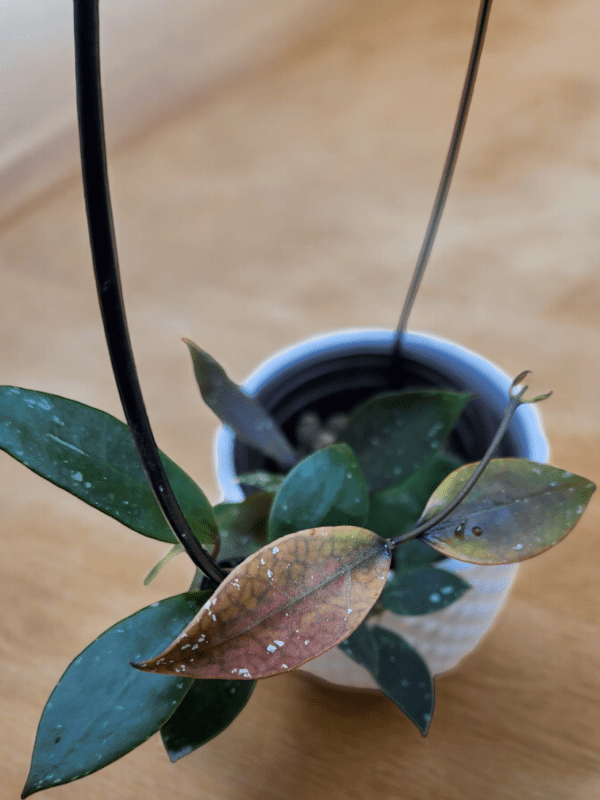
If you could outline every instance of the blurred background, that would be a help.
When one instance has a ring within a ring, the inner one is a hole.
[[[437,187],[465,72],[478,6],[476,0],[165,0],[100,2],[109,169],[124,289],[142,384],[159,445],[197,480],[214,502],[220,499],[210,460],[216,420],[200,403],[182,336],[189,337],[221,361],[239,382],[271,352],[313,334],[342,327],[395,327]],[[136,798],[173,792],[183,800],[307,797],[393,797],[401,779],[404,798],[600,797],[600,652],[597,633],[598,501],[572,535],[549,553],[522,566],[513,595],[494,632],[464,666],[438,683],[438,704],[430,735],[424,742],[386,702],[315,689],[290,674],[260,684],[247,711],[228,732],[176,767],[169,766],[157,740],[83,783],[54,789],[55,798]],[[464,142],[445,216],[409,326],[453,339],[498,363],[510,375],[532,368],[531,393],[556,390],[542,410],[555,464],[598,482],[600,355],[600,11],[596,0],[496,0]],[[0,0],[0,381],[76,398],[122,417],[97,312],[78,164],[70,2]],[[182,591],[192,571],[179,558],[147,589],[140,581],[165,548],[119,527],[4,456],[0,458],[0,516],[4,538],[0,659],[4,759],[0,781],[16,797],[25,779],[36,724],[48,694],[71,659],[102,629],[154,600]]]

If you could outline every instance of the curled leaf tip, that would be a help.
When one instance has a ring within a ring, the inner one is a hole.
[[[522,383],[525,377],[529,374],[531,374],[531,370],[525,370],[518,374],[515,378],[512,383],[509,391],[511,395],[512,395],[517,386]]]
[[[531,370],[525,370],[516,377],[511,384],[509,391],[510,397],[519,399],[522,404],[531,404],[540,402],[549,398],[553,392],[551,391],[526,400],[522,399],[529,388],[527,385],[523,387],[517,392],[516,390],[520,383],[522,382],[526,375],[531,374]]]
[[[545,400],[549,398],[553,393],[553,391],[550,391],[530,399],[521,401],[524,403],[529,403],[531,404],[540,402]]]

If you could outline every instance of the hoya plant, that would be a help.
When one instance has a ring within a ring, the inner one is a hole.
[[[304,415],[296,442],[290,442],[263,408],[230,380],[218,363],[188,340],[199,389],[207,404],[243,440],[272,459],[274,470],[240,476],[247,495],[241,502],[212,505],[194,481],[157,448],[147,416],[131,350],[120,285],[106,172],[99,73],[97,0],[75,0],[78,103],[84,184],[94,265],[105,332],[127,424],[101,411],[65,398],[20,387],[0,386],[0,448],[36,473],[142,535],[170,544],[170,551],[147,577],[147,583],[172,556],[185,552],[197,568],[191,586],[120,621],[96,639],[70,664],[47,702],[40,721],[23,796],[86,776],[119,758],[159,731],[172,762],[219,735],[245,707],[257,680],[293,670],[337,646],[369,672],[379,687],[426,735],[434,708],[434,681],[422,656],[399,636],[379,624],[382,612],[411,616],[439,612],[469,592],[469,584],[443,567],[445,557],[487,565],[512,563],[535,556],[558,543],[576,525],[595,487],[588,480],[552,466],[522,459],[493,457],[519,405],[548,397],[525,398],[524,372],[513,381],[500,425],[480,462],[463,464],[448,444],[450,434],[471,396],[442,390],[393,391],[367,399],[341,420],[329,420],[329,437],[305,435],[311,419]],[[391,361],[402,363],[402,332],[431,248],[454,167],[483,42],[490,2],[482,0],[475,41],[454,135],[430,225],[401,320]]]
[[[206,559],[188,591],[153,604],[113,626],[76,657],[58,683],[42,715],[24,795],[84,776],[116,760],[159,730],[170,759],[177,760],[219,734],[245,706],[258,679],[293,670],[336,645],[371,674],[380,688],[426,735],[434,708],[434,682],[423,657],[404,640],[377,622],[383,609],[402,615],[428,614],[449,606],[469,590],[469,584],[437,562],[446,557],[487,565],[513,563],[536,555],[560,541],[577,523],[595,487],[589,480],[549,465],[516,458],[491,458],[518,406],[527,401],[516,377],[502,422],[481,463],[460,465],[447,447],[448,436],[470,396],[444,391],[405,391],[380,394],[360,405],[349,416],[337,442],[300,458],[262,409],[226,377],[211,358],[192,347],[202,392],[230,425],[243,409],[244,426],[239,435],[269,455],[279,451],[281,472],[247,474],[239,480],[256,490],[242,501],[211,506],[201,489],[163,453],[159,457],[197,545]],[[100,410],[57,396],[16,387],[0,387],[0,447],[40,475],[141,534],[173,545],[171,551],[146,579],[148,583],[171,556],[186,549],[168,527],[148,483],[126,425]],[[289,457],[297,462],[286,473]]]

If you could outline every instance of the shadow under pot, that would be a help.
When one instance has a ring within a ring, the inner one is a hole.
[[[406,333],[403,342],[403,357],[398,368],[392,369],[390,356],[395,331],[360,329],[336,332],[306,340],[269,358],[244,383],[245,392],[255,396],[281,427],[294,446],[299,420],[306,410],[314,412],[323,420],[335,414],[348,412],[372,396],[389,390],[431,388],[471,393],[475,396],[462,413],[449,440],[449,448],[465,462],[480,461],[497,429],[508,401],[511,379],[497,367],[474,352],[441,338],[418,333]],[[377,622],[406,639],[425,659],[432,674],[438,675],[453,669],[463,657],[472,651],[492,625],[507,595],[516,574],[518,565],[483,566],[444,558],[436,565],[460,575],[473,587],[454,604],[440,611],[416,617],[399,616],[386,611]],[[217,474],[225,499],[239,502],[244,496],[236,476],[256,470],[277,471],[277,465],[259,452],[236,440],[229,428],[222,427],[217,434],[215,452]],[[538,412],[532,405],[525,405],[518,409],[496,453],[496,457],[520,457],[543,463],[548,461],[548,447]],[[377,688],[371,676],[337,647],[301,667],[304,671],[337,686],[365,689]]]

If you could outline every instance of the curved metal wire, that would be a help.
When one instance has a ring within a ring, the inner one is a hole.
[[[412,309],[422,278],[430,256],[448,194],[457,160],[471,102],[491,8],[492,0],[481,0],[471,53],[453,132],[443,171],[424,239],[397,328],[397,334],[394,344],[394,353],[397,358],[400,354],[402,335],[406,329],[408,318]]]

